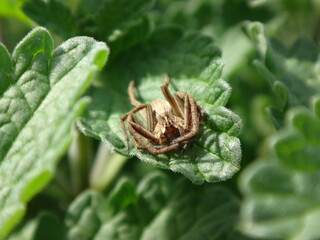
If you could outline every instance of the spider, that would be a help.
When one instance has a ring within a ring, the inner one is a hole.
[[[205,113],[202,109],[196,102],[192,95],[181,91],[171,94],[168,88],[169,84],[169,77],[165,75],[161,89],[166,100],[164,100],[157,98],[152,101],[151,104],[143,104],[135,98],[133,89],[134,85],[133,81],[130,82],[128,89],[128,96],[129,94],[131,104],[135,106],[135,108],[122,116],[120,119],[120,123],[124,136],[128,152],[130,151],[127,130],[128,130],[133,139],[135,147],[138,149],[145,149],[155,155],[162,154],[175,149],[182,148],[184,151],[190,144],[194,140],[194,136],[198,133],[199,125],[203,118]],[[136,115],[139,111],[146,124]],[[127,120],[127,127],[125,125],[125,120]]]

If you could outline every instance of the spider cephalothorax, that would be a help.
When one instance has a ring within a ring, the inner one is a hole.
[[[200,123],[205,113],[197,104],[192,95],[181,91],[171,94],[168,88],[169,80],[168,76],[165,76],[164,81],[161,87],[162,92],[166,99],[166,101],[161,99],[155,99],[149,104],[143,104],[136,100],[133,91],[133,82],[130,82],[128,89],[128,93],[132,104],[135,108],[122,116],[120,120],[121,127],[123,131],[128,151],[129,151],[129,141],[127,133],[127,128],[132,138],[137,149],[145,149],[154,154],[160,154],[179,148],[186,149],[190,143],[194,141],[194,137],[198,132]],[[135,114],[139,112],[145,121],[145,123]],[[127,126],[125,126],[124,120],[127,120]]]

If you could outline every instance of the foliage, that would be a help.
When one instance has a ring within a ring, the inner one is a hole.
[[[93,98],[92,104],[88,107],[85,117],[78,121],[78,125],[81,131],[88,135],[98,138],[108,145],[111,149],[124,155],[128,155],[124,145],[123,134],[120,127],[118,119],[131,108],[127,99],[126,89],[130,80],[134,78],[140,90],[140,98],[145,102],[149,102],[156,97],[160,97],[158,88],[165,73],[169,74],[176,90],[189,91],[206,111],[207,115],[200,134],[202,136],[186,154],[176,152],[159,156],[135,150],[132,143],[130,155],[136,156],[142,160],[155,166],[181,173],[195,183],[199,184],[205,181],[214,182],[230,178],[240,167],[241,153],[240,142],[237,137],[241,131],[242,125],[240,118],[225,107],[231,93],[231,88],[224,80],[220,79],[223,65],[220,56],[220,51],[213,43],[212,39],[201,35],[191,34],[185,34],[176,27],[164,27],[154,30],[151,34],[149,29],[144,29],[142,34],[137,29],[137,22],[149,21],[144,18],[146,11],[152,7],[152,1],[147,3],[138,0],[132,1],[128,6],[127,1],[105,1],[97,11],[97,5],[85,11],[81,2],[79,6],[79,14],[85,14],[91,19],[94,26],[90,31],[82,30],[88,27],[71,19],[77,17],[62,18],[67,22],[61,28],[55,14],[66,14],[66,7],[55,0],[44,2],[37,0],[27,1],[24,7],[25,12],[40,24],[50,27],[56,32],[65,37],[73,29],[80,29],[79,34],[90,34],[98,39],[105,40],[110,46],[112,59],[110,63],[110,70],[106,72],[104,84],[92,89],[90,94]],[[124,53],[117,57],[120,45],[122,50],[127,49]],[[42,10],[50,8],[50,14]],[[122,14],[126,14],[127,18],[120,18]],[[205,89],[212,89],[204,94]],[[147,39],[140,36],[149,35]],[[121,14],[116,14],[120,9]],[[135,44],[134,48],[128,48]]]
[[[129,0],[2,0],[0,4],[0,129],[0,239],[256,239],[320,239],[320,234],[317,225],[319,221],[320,123],[320,73],[319,68],[320,6],[317,1],[293,0],[266,1],[262,0]],[[183,91],[191,94],[206,113],[199,132],[191,146],[184,151],[180,149],[158,155],[136,149],[130,138],[130,153],[126,148],[118,118],[131,109],[127,88],[130,81],[135,80],[135,94],[140,102],[149,103],[156,98],[163,98],[160,87],[166,73],[170,78],[170,92]],[[54,50],[53,39],[60,45]],[[107,57],[108,65],[102,69]]]
[[[1,44],[1,101],[1,110],[0,177],[1,188],[0,195],[1,203],[0,226],[0,238],[4,237],[20,219],[25,211],[25,203],[42,188],[52,177],[56,162],[66,150],[71,139],[70,127],[75,118],[79,116],[88,102],[88,98],[79,98],[90,83],[90,76],[97,68],[102,66],[107,56],[107,49],[105,44],[86,37],[75,37],[65,42],[53,51],[53,43],[50,35],[44,28],[36,28],[21,41],[15,49],[11,57],[5,47]]]
[[[112,70],[108,71],[106,76],[108,80],[103,86],[91,90],[94,100],[87,110],[87,115],[78,122],[81,130],[87,134],[99,138],[111,148],[122,154],[128,154],[124,144],[124,139],[119,123],[119,118],[131,108],[127,96],[126,89],[132,76],[136,76],[136,86],[139,90],[139,98],[149,103],[156,97],[161,97],[160,85],[165,72],[169,74],[172,84],[177,89],[190,92],[204,109],[207,115],[201,130],[200,136],[191,148],[182,153],[178,151],[157,156],[144,152],[135,149],[131,142],[131,154],[152,165],[182,173],[196,183],[201,183],[206,180],[210,182],[223,180],[230,177],[238,171],[241,155],[240,142],[235,136],[239,134],[241,127],[241,120],[233,113],[224,107],[230,95],[231,88],[224,80],[220,79],[222,64],[218,51],[208,38],[191,35],[183,36],[180,30],[169,28],[155,33],[148,41],[123,55],[109,65]],[[123,72],[122,67],[126,67],[127,71]]]
[[[69,230],[67,234],[67,239],[175,239],[193,239],[197,238],[226,239],[240,239],[240,234],[234,228],[236,220],[235,210],[239,207],[239,203],[238,199],[225,189],[221,187],[196,186],[184,181],[172,183],[171,179],[161,174],[155,172],[147,176],[135,187],[127,180],[120,180],[106,200],[96,192],[84,192],[70,207],[65,220]],[[192,221],[185,221],[186,215],[193,219]],[[189,205],[193,205],[192,209]]]

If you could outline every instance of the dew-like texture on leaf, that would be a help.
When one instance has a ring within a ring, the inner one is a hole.
[[[133,108],[130,103],[127,93],[128,84],[130,80],[135,79],[135,94],[142,103],[149,103],[156,98],[163,98],[160,87],[166,72],[170,78],[170,84],[169,88],[172,92],[183,91],[190,93],[205,111],[206,115],[193,145],[183,153],[178,150],[159,155],[154,155],[148,152],[135,149],[132,140],[130,144],[131,150],[129,155],[134,155],[146,162],[158,167],[172,170],[183,174],[195,183],[200,184],[205,181],[214,182],[230,178],[240,167],[241,151],[240,142],[237,136],[240,132],[242,126],[241,119],[235,114],[225,107],[231,93],[231,88],[225,81],[220,78],[223,65],[220,55],[220,51],[212,42],[211,38],[193,34],[185,35],[177,28],[166,28],[156,32],[149,41],[126,53],[112,63],[103,81],[96,87],[92,89],[93,102],[89,105],[86,117],[79,121],[78,125],[84,133],[102,140],[112,149],[122,154],[127,155],[123,134],[119,122],[120,117]]]
[[[100,201],[101,195],[91,192],[85,193],[78,197],[69,209],[66,222],[69,229],[68,240],[82,239],[105,240],[124,240],[129,239],[136,240],[141,239],[145,240],[158,239],[170,240],[181,239],[187,240],[200,239],[220,240],[221,239],[247,239],[240,234],[236,229],[236,225],[239,203],[238,199],[225,188],[211,185],[203,186],[196,186],[185,180],[177,182],[171,180],[164,175],[154,172],[143,179],[136,188],[128,180],[119,182],[114,190],[112,195],[122,195],[122,201],[127,202],[118,212],[111,214],[105,206],[110,200],[109,196],[105,201]],[[96,232],[87,235],[86,226],[91,226],[95,223]],[[69,233],[77,228],[77,236],[86,236],[86,237],[75,238]],[[93,216],[97,217],[100,221],[93,221]],[[133,191],[138,198],[132,198]],[[88,214],[92,208],[95,214]],[[100,199],[99,201],[92,201],[95,199]],[[73,216],[73,221],[71,222],[71,216]],[[111,210],[114,207],[109,205]]]
[[[12,67],[9,60],[7,65],[0,64],[0,82],[5,81],[5,85],[1,84],[0,107],[0,233],[0,239],[7,235],[14,225],[19,221],[25,210],[25,203],[43,187],[51,178],[58,159],[66,151],[71,139],[71,125],[75,118],[79,116],[88,102],[87,98],[79,99],[90,83],[90,77],[92,73],[104,64],[107,54],[106,44],[97,42],[91,38],[85,37],[76,37],[65,42],[53,51],[53,43],[50,34],[43,28],[36,28],[21,41],[15,49],[12,55]],[[10,58],[2,48],[0,52],[1,60]]]
[[[256,162],[247,168],[242,174],[240,180],[240,185],[244,198],[244,202],[241,208],[241,228],[244,232],[253,236],[262,237],[271,237],[285,239],[320,239],[320,233],[318,223],[320,219],[320,165],[319,161],[320,151],[320,123],[319,116],[316,115],[319,110],[319,106],[320,98],[315,98],[313,102],[314,113],[307,109],[301,107],[293,108],[289,113],[287,127],[272,137],[272,147],[274,150],[277,158],[264,159]]]

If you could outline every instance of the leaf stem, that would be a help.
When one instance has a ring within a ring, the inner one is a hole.
[[[91,168],[91,164],[93,160],[93,152],[92,139],[85,136],[77,129],[74,124],[73,130],[74,128],[74,137],[68,153],[69,159],[70,170],[71,180],[72,191],[75,196],[84,189],[88,187],[89,168]]]
[[[98,191],[102,191],[107,188],[118,173],[128,158],[119,154],[113,153],[101,142],[100,143],[97,154],[90,175],[89,183],[90,187]]]

